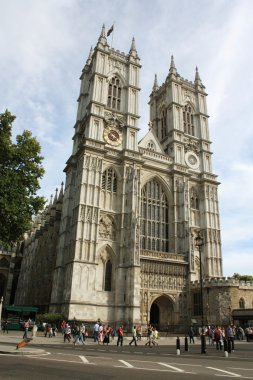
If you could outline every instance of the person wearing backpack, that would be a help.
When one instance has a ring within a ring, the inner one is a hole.
[[[216,326],[216,328],[214,332],[214,340],[216,343],[216,349],[218,350],[222,350],[221,341],[222,337],[221,330],[219,326]]]

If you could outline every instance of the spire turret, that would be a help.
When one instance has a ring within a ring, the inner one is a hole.
[[[154,84],[153,87],[153,91],[157,91],[159,87],[158,84],[157,78],[157,74],[155,74]]]
[[[107,44],[107,42],[105,30],[105,25],[103,24],[100,36],[98,40],[98,45],[106,46]]]
[[[195,79],[194,84],[197,85],[203,86],[202,83],[201,79],[199,74],[198,67],[196,67]]]
[[[58,189],[57,187],[55,191],[55,195],[54,199],[53,204],[56,204],[58,196]]]
[[[87,57],[86,65],[89,65],[91,62],[92,57],[93,53],[93,49],[92,46],[91,46],[88,58]]]
[[[63,200],[64,191],[63,186],[64,188],[64,182],[61,183],[61,188],[59,194],[59,196],[57,202],[62,202]]]
[[[105,24],[103,24],[100,36],[100,38],[106,38],[105,29]]]
[[[171,59],[171,61],[169,73],[171,74],[175,74],[175,75],[177,74],[177,70],[174,62],[174,58],[172,54]]]
[[[136,53],[135,39],[133,36],[130,50],[131,53],[131,51],[135,51]]]
[[[131,46],[130,48],[129,55],[133,56],[134,58],[138,58],[136,47],[135,43],[135,39],[133,36]]]

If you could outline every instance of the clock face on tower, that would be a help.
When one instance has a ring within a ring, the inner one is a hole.
[[[185,159],[186,163],[190,168],[195,170],[198,169],[200,164],[198,156],[193,152],[187,152],[185,156]]]
[[[122,140],[122,133],[116,128],[111,126],[104,128],[104,132],[103,136],[105,141],[109,144],[113,146],[117,146],[121,144]]]

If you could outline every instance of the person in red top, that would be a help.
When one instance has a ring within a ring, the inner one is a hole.
[[[118,335],[117,346],[121,345],[122,347],[123,343],[123,333],[124,335],[123,330],[123,326],[120,326],[117,331]]]

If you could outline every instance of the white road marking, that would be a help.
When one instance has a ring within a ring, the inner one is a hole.
[[[80,362],[72,360],[60,359],[48,358],[35,356],[31,357],[30,355],[28,356],[23,356],[24,359],[24,357],[28,359],[30,359],[28,358],[43,360],[53,361],[60,362],[70,363],[81,364]],[[94,363],[89,363],[92,364]]]
[[[87,364],[91,364],[90,363],[86,357],[84,356],[79,356],[79,357],[83,362],[83,363]]]
[[[145,363],[151,363],[156,364],[159,362],[155,361],[146,360],[134,359],[129,360],[132,362]],[[188,364],[180,363],[180,367],[181,366],[199,367],[202,367],[202,365],[190,364]],[[172,365],[178,365],[179,363],[177,362],[172,362],[168,364]]]
[[[176,373],[178,372],[176,371],[171,370],[163,369],[146,368],[146,367],[144,368],[140,367],[133,367],[134,369],[139,370],[149,371],[158,372]],[[195,372],[190,372],[184,371],[183,374],[198,374]],[[128,367],[122,366],[113,366],[116,368],[123,368],[128,369]]]
[[[174,370],[178,372],[185,372],[185,371],[179,368],[172,366],[168,364],[159,362],[158,364],[159,364]]]
[[[247,368],[233,367],[229,367],[230,369],[237,370],[249,371],[253,371],[253,368]]]
[[[123,360],[119,360],[119,362],[120,362],[126,366],[126,367],[130,368],[134,368],[134,366],[127,362]]]
[[[218,371],[223,373],[227,375],[229,375],[235,377],[241,377],[241,375],[231,372],[230,372],[216,368],[212,367],[207,367],[205,368],[211,369],[215,371]],[[217,376],[221,376],[223,375],[219,375],[215,374]]]

